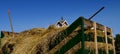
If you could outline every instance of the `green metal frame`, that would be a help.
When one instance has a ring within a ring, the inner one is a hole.
[[[81,49],[80,49],[74,54],[82,54],[80,53],[85,54],[85,43],[84,45],[85,41],[84,30],[84,21],[85,20],[81,19],[81,33],[80,33],[82,38],[80,39],[82,40],[81,43]]]
[[[81,24],[81,19],[84,17],[80,17],[75,21],[66,29],[58,34],[58,37],[56,37],[54,43],[56,43],[52,45],[50,50],[56,46],[58,44],[65,38],[69,35]]]
[[[78,33],[80,34],[78,34],[64,45],[58,50],[53,54],[63,54],[73,47],[74,46],[81,41],[81,49],[83,54],[84,54],[85,50],[85,46],[84,43],[85,39],[84,34],[84,18],[82,17],[80,17],[70,25],[67,29],[62,32],[62,34],[63,34],[65,35],[61,35],[56,38],[55,42],[56,44],[55,43],[54,47],[58,44],[65,38],[69,35],[77,28],[78,28],[79,25],[81,28],[80,32]]]

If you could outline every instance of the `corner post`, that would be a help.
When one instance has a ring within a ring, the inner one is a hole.
[[[81,38],[82,36],[81,40],[82,38],[81,45],[81,49],[83,54],[85,54],[85,42],[84,29],[84,17],[81,17]]]
[[[95,47],[95,54],[98,54],[98,49],[97,38],[97,33],[96,29],[97,31],[96,26],[96,22],[94,22],[94,33],[95,31],[94,35]]]
[[[105,39],[106,47],[106,53],[109,54],[108,49],[108,43],[107,32],[106,26],[104,26],[105,35]]]

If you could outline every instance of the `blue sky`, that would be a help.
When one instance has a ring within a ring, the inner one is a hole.
[[[8,14],[7,12],[9,8],[10,10],[11,16],[13,23],[14,31],[17,32],[21,32],[21,31],[33,28],[44,28],[42,27],[46,28],[51,24],[55,24],[57,20],[59,20],[61,16],[68,21],[69,25],[70,24],[80,16],[84,16],[85,18],[89,18],[89,17],[103,6],[105,6],[105,9],[95,16],[92,20],[104,25],[105,25],[113,29],[113,31],[114,35],[118,33],[120,33],[120,23],[119,25],[120,17],[119,19],[120,15],[120,0],[0,0],[0,30],[11,31],[8,18]]]

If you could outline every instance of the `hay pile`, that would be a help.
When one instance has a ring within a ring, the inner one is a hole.
[[[9,35],[4,37],[2,40],[2,49],[3,53],[16,54],[46,54],[46,52],[48,52],[50,48],[49,45],[54,41],[57,34],[61,31],[65,29],[66,28],[56,28],[55,26],[51,25],[48,29],[42,28],[35,28],[21,32],[18,34],[14,36],[16,36],[13,40],[11,35],[10,37]]]

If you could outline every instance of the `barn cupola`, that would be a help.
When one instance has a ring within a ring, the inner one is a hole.
[[[68,26],[68,22],[65,20],[64,19],[62,16],[61,19],[57,21],[56,26],[56,27],[60,28],[61,27],[67,27]]]

